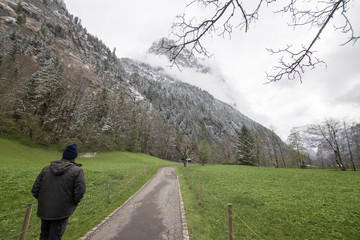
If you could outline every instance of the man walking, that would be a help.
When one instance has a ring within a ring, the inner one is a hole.
[[[80,164],[75,163],[78,153],[77,144],[72,144],[67,146],[63,153],[63,158],[59,161],[54,161],[48,166],[42,169],[33,186],[32,191],[33,196],[38,200],[38,208],[37,215],[41,220],[41,229],[40,240],[60,240],[66,229],[68,219],[72,214],[81,200],[86,190],[84,174]]]

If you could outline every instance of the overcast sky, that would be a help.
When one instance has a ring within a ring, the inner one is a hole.
[[[313,48],[318,51],[316,56],[326,61],[326,65],[320,66],[313,70],[308,70],[303,76],[303,84],[298,80],[291,81],[284,79],[277,83],[266,84],[266,72],[272,73],[272,67],[276,65],[280,56],[272,56],[267,52],[266,48],[278,49],[289,44],[297,45],[308,44],[315,32],[308,28],[294,30],[286,24],[287,16],[280,14],[273,14],[271,9],[265,7],[260,13],[259,19],[246,34],[242,32],[234,32],[231,40],[214,37],[206,40],[206,46],[214,55],[208,62],[216,69],[213,75],[204,75],[185,69],[180,72],[176,69],[167,69],[173,74],[185,81],[196,85],[209,92],[219,99],[231,104],[235,104],[238,110],[249,117],[267,127],[272,127],[285,141],[291,128],[321,121],[330,117],[360,121],[360,41],[355,45],[339,46],[346,41],[346,37],[332,28],[335,22],[330,22],[329,28],[323,34],[320,40]],[[64,0],[70,13],[80,18],[83,26],[87,28],[88,32],[98,37],[111,49],[116,48],[117,57],[128,57],[154,64],[161,64],[164,60],[144,55],[153,42],[163,37],[169,37],[171,25],[176,15],[183,13],[188,0],[143,0],[137,1],[99,0]],[[360,2],[352,1],[349,15],[355,30],[360,34]],[[225,81],[219,81],[219,74],[223,76]]]

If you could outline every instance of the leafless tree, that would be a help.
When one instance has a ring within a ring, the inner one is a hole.
[[[192,141],[190,139],[187,135],[183,135],[181,136],[177,136],[176,143],[175,147],[178,154],[183,162],[185,167],[187,166],[187,159],[191,157],[190,156],[194,154],[196,149],[196,144]]]
[[[326,119],[321,126],[320,123],[317,127],[317,131],[329,145],[334,154],[336,165],[343,171],[347,170],[343,162],[340,149],[339,137],[340,129],[341,128],[340,124],[337,120],[331,119]]]
[[[358,40],[360,36],[356,34],[352,24],[348,17],[348,12],[350,5],[355,0],[319,0],[315,1],[301,0],[291,0],[282,2],[282,8],[274,13],[281,13],[290,14],[293,22],[289,24],[290,27],[309,26],[316,29],[316,33],[311,42],[304,44],[301,49],[293,49],[292,44],[278,50],[268,49],[271,54],[281,54],[278,66],[275,66],[274,74],[267,74],[267,78],[269,82],[275,82],[279,81],[285,77],[292,79],[299,78],[302,82],[302,75],[307,68],[311,69],[324,62],[315,56],[314,44],[319,40],[323,30],[329,26],[329,22],[334,18],[343,20],[343,24],[334,28],[349,36],[343,44],[354,43]],[[197,53],[206,56],[210,56],[211,54],[204,45],[204,40],[206,35],[216,35],[222,37],[230,37],[235,29],[246,32],[259,17],[259,10],[277,1],[275,0],[264,0],[248,1],[242,2],[238,0],[192,0],[187,6],[191,6],[197,4],[204,7],[211,13],[202,19],[198,19],[195,17],[188,17],[185,13],[176,17],[172,27],[172,32],[175,37],[175,43],[169,46],[162,46],[171,52],[171,62],[176,65],[179,54],[189,49],[192,54]]]
[[[356,167],[354,161],[352,152],[350,142],[346,124],[345,120],[344,123],[343,121],[345,135],[348,149],[350,157],[350,159],[352,166],[353,170],[356,171]]]
[[[354,147],[355,153],[357,156],[357,162],[360,163],[360,124],[355,122],[351,128],[352,133],[353,131],[352,138],[352,142],[353,142],[355,146]]]
[[[175,135],[174,131],[166,121],[154,115],[147,114],[143,114],[143,116],[139,116],[140,120],[139,124],[140,134],[140,140],[141,148],[142,152],[154,155],[163,159],[171,159],[171,152],[175,150],[173,146],[175,143],[174,135]]]

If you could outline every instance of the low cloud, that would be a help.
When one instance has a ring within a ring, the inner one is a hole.
[[[349,87],[351,88],[349,89],[343,94],[337,98],[337,102],[338,102],[341,104],[350,104],[354,106],[355,107],[360,107],[360,83],[358,83]],[[360,75],[357,79],[360,81]]]
[[[161,67],[165,73],[173,77],[178,80],[198,87],[208,92],[216,98],[235,107],[239,110],[250,107],[247,101],[240,92],[231,85],[229,83],[219,70],[214,66],[209,66],[210,71],[206,73],[199,72],[192,68],[184,68],[186,67],[179,68],[175,66],[170,67],[170,63],[168,59],[164,56],[160,56],[152,54],[148,54],[144,55],[139,55],[136,60],[142,61],[156,68]]]

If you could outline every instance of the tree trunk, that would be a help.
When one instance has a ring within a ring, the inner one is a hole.
[[[345,171],[346,169],[342,161],[340,153],[338,147],[337,147],[336,151],[334,148],[335,160],[336,162],[341,170],[341,171]]]
[[[348,135],[346,125],[344,120],[344,127],[345,135],[347,140],[347,144],[350,156],[350,160],[352,165],[353,171],[356,171],[356,167],[354,162],[352,153],[351,149]]]

